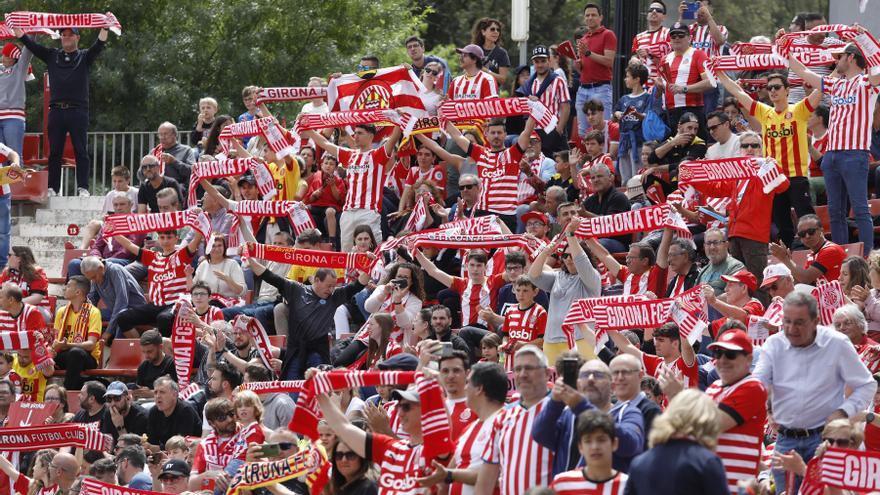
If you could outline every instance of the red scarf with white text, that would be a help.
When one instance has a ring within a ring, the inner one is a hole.
[[[212,232],[212,226],[210,220],[205,212],[190,210],[159,213],[121,214],[115,214],[105,217],[102,232],[103,237],[111,237],[116,235],[143,234],[173,230],[177,230],[185,226],[189,226],[200,233],[205,239],[209,238]]]
[[[472,101],[456,101],[448,100],[442,103],[438,109],[438,115],[442,129],[447,121],[471,120],[476,118],[487,119],[520,115],[529,115],[547,132],[551,132],[558,123],[557,116],[540,101],[534,101],[520,96],[519,98],[490,98]]]
[[[191,314],[196,314],[188,297],[180,297],[175,304],[174,313],[174,318],[171,341],[176,374],[178,378],[179,389],[184,390],[189,386],[191,377],[195,351],[195,326],[186,318]]]
[[[263,87],[257,92],[255,104],[259,105],[266,102],[295,101],[310,100],[320,98],[326,100],[327,95],[327,91],[326,87]]]
[[[575,232],[576,236],[582,238],[593,237],[597,238],[610,237],[639,232],[647,232],[669,227],[673,229],[681,237],[690,238],[691,234],[681,216],[669,204],[661,204],[653,206],[615,214],[583,219]]]
[[[241,176],[251,169],[257,182],[257,186],[263,198],[267,200],[272,198],[276,190],[274,180],[269,172],[269,181],[266,176],[258,167],[265,168],[265,164],[253,158],[237,158],[198,162],[193,164],[190,177],[188,193],[188,205],[195,205],[197,201],[197,192],[199,180],[236,176]]]
[[[292,264],[301,266],[334,268],[350,270],[354,269],[369,271],[372,261],[366,253],[358,253],[352,252],[346,253],[330,251],[304,249],[252,243],[247,244],[250,257],[287,264]]]
[[[249,390],[259,395],[275,393],[303,393],[305,380],[276,380],[274,381],[268,381],[244,383],[237,388],[240,390]]]
[[[23,11],[16,11],[5,15],[6,24],[12,28],[18,28],[28,32],[38,29],[47,29],[62,30],[68,28],[102,28],[110,30],[117,35],[121,35],[121,25],[112,13],[103,14],[99,13],[65,14],[46,13]]]
[[[776,162],[771,158],[738,157],[724,159],[684,161],[679,166],[679,183],[683,185],[693,183],[710,183],[722,181],[750,179],[756,177],[761,181],[763,193],[769,194],[785,181],[786,177],[781,174],[780,169]]]
[[[5,331],[0,333],[0,351],[16,351],[28,349],[32,350],[32,360],[35,366],[45,373],[54,369],[55,364],[50,352],[49,352],[42,334],[30,331]],[[70,306],[69,303],[65,310],[63,322],[67,321],[67,310]],[[86,303],[82,307],[92,307]]]
[[[86,450],[109,451],[112,441],[112,437],[99,431],[96,424],[68,423],[63,423],[54,425],[40,426],[32,426],[16,428],[0,428],[0,451],[33,451],[50,448],[73,447],[78,447]]]

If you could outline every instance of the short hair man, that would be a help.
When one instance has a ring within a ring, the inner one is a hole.
[[[147,461],[147,456],[143,447],[139,446],[126,446],[116,455],[117,473],[117,477],[120,484],[129,488],[141,490],[152,490],[152,479],[150,475],[143,471]]]
[[[153,386],[155,398],[155,406],[148,412],[147,437],[149,443],[163,449],[166,441],[174,435],[195,436],[201,436],[202,432],[201,425],[201,419],[193,406],[178,398],[179,390],[178,384],[169,377],[165,376],[156,380]]]
[[[733,132],[732,124],[728,115],[722,111],[714,111],[707,116],[707,125],[709,134],[715,141],[706,151],[706,159],[719,159],[736,157],[740,155],[738,135]]]
[[[728,247],[728,241],[725,234],[721,229],[715,228],[709,228],[704,234],[704,240],[703,244],[705,253],[709,261],[704,267],[700,269],[698,283],[711,285],[715,291],[716,295],[720,295],[724,290],[726,283],[721,277],[724,275],[731,275],[743,269],[744,265],[738,260],[729,254]]]
[[[847,256],[846,250],[841,246],[825,238],[822,222],[816,214],[809,214],[800,217],[797,224],[797,236],[803,245],[808,248],[809,252],[804,267],[799,267],[793,262],[790,250],[780,242],[770,244],[770,252],[783,264],[789,268],[796,282],[815,285],[821,281],[833,281],[839,278],[842,265]]]
[[[57,310],[54,322],[56,337],[53,349],[57,354],[55,358],[56,364],[67,371],[65,375],[65,388],[75,390],[83,385],[82,371],[97,368],[102,356],[103,343],[100,339],[102,331],[100,311],[86,300],[92,284],[84,277],[80,275],[71,277],[65,286],[64,295],[69,302],[66,306]]]
[[[181,184],[175,179],[162,175],[159,160],[151,154],[147,154],[141,159],[140,166],[140,171],[143,175],[143,179],[138,190],[138,213],[144,213],[151,212],[155,213],[160,211],[157,199],[157,193],[162,190],[169,187],[177,191],[181,197],[185,197],[182,192],[183,190]]]
[[[161,123],[158,129],[159,147],[159,158],[164,166],[164,171],[163,175],[174,179],[186,189],[188,188],[192,165],[196,161],[197,155],[194,149],[182,144],[178,140],[178,131],[176,126],[170,122],[166,122]]]
[[[151,389],[155,381],[161,377],[167,375],[176,380],[178,379],[173,358],[165,353],[162,335],[158,331],[150,329],[140,336],[141,355],[143,360],[138,367],[136,382],[138,388],[137,397],[150,397],[153,393]]]
[[[85,382],[78,394],[78,399],[80,403],[80,410],[73,417],[72,422],[77,423],[95,423],[99,422],[105,413],[105,398],[106,388],[101,382],[93,380]]]

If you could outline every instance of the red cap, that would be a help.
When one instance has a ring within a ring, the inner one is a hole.
[[[14,58],[16,59],[20,57],[21,52],[19,48],[16,44],[9,42],[4,45],[2,51],[2,55],[6,57]]]
[[[716,342],[711,343],[707,346],[709,349],[720,348],[728,350],[745,352],[747,354],[751,354],[753,351],[753,346],[750,337],[743,331],[739,329],[732,329],[723,333]]]
[[[530,139],[534,139],[541,140],[540,136],[536,131],[532,131],[530,135]]]
[[[757,290],[757,279],[752,273],[745,269],[743,269],[732,275],[722,275],[721,279],[727,282],[737,282],[745,284],[751,291]]]
[[[523,223],[527,223],[530,219],[536,219],[542,221],[545,225],[549,225],[548,219],[546,215],[540,212],[536,211],[529,211],[520,217]]]

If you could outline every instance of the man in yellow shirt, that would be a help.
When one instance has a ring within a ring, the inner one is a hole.
[[[821,101],[822,95],[821,91],[815,90],[806,98],[795,104],[788,104],[789,82],[785,76],[775,73],[767,75],[767,87],[772,107],[754,100],[723,72],[718,72],[718,79],[724,86],[739,102],[742,107],[748,109],[751,116],[761,123],[765,156],[773,157],[789,179],[790,185],[787,191],[774,197],[773,204],[773,222],[778,227],[780,239],[790,248],[794,237],[794,228],[789,210],[793,207],[798,217],[814,213],[810,194],[809,177],[810,156],[808,149],[807,121]]]
[[[71,302],[66,306],[58,309],[54,322],[56,337],[53,347],[57,367],[66,370],[64,385],[68,390],[80,390],[85,382],[82,376],[82,371],[97,368],[101,360],[102,346],[100,339],[102,329],[100,310],[88,302],[86,298],[91,286],[90,282],[83,276],[73,276],[65,286],[64,297]]]

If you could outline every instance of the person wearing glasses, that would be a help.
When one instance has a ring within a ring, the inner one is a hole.
[[[646,66],[649,72],[649,77],[645,85],[648,90],[652,89],[654,85],[654,81],[658,76],[657,68],[658,64],[656,58],[651,55],[650,47],[667,43],[669,36],[669,29],[663,25],[666,18],[666,4],[661,0],[650,2],[647,13],[647,30],[637,34],[633,39],[632,46],[632,57],[629,63],[640,63]]]
[[[704,248],[705,254],[709,261],[699,272],[698,283],[702,285],[707,284],[713,288],[717,297],[723,293],[726,283],[721,277],[725,275],[731,275],[745,268],[742,262],[730,255],[728,248],[728,241],[725,232],[718,228],[709,228],[704,234]]]
[[[142,434],[146,433],[147,427],[147,410],[135,402],[126,385],[119,381],[115,381],[108,386],[104,396],[108,405],[99,423],[99,428],[102,433],[110,434],[115,441],[120,435],[127,433]]]
[[[821,458],[829,448],[848,449],[858,449],[864,437],[863,433],[855,427],[853,422],[847,419],[838,419],[828,422],[823,429],[821,437],[822,442],[816,450],[815,457]],[[803,458],[796,452],[787,453],[774,451],[773,466],[800,477],[805,477],[807,465]],[[864,416],[870,415],[869,425],[878,418],[874,413],[860,413],[856,416],[864,421]],[[858,492],[840,490],[835,493],[847,495],[854,495]],[[855,417],[853,421],[859,421]]]
[[[143,178],[138,189],[138,213],[155,213],[160,212],[157,196],[158,192],[166,188],[171,188],[178,193],[178,198],[185,198],[181,184],[173,178],[162,175],[159,162],[157,158],[151,154],[147,154],[141,159],[140,168]]]
[[[813,213],[800,217],[797,227],[797,236],[805,247],[810,251],[803,267],[797,266],[791,258],[791,251],[780,243],[770,243],[771,254],[777,258],[780,262],[789,268],[795,281],[801,283],[815,285],[820,281],[833,281],[839,279],[842,265],[847,256],[845,249],[841,246],[825,238],[821,220]]]
[[[744,269],[730,275],[722,275],[722,279],[726,284],[723,297],[716,297],[714,288],[708,285],[702,286],[702,293],[709,306],[719,313],[721,317],[710,322],[710,336],[717,337],[721,333],[720,328],[728,319],[737,320],[748,326],[750,316],[762,317],[765,310],[764,305],[757,299],[753,297],[758,288],[757,280],[754,274]]]
[[[669,34],[670,44],[672,51],[663,58],[660,63],[659,72],[666,75],[665,80],[661,77],[656,78],[654,82],[656,87],[660,90],[665,90],[665,96],[668,124],[671,128],[678,125],[682,116],[686,113],[691,113],[698,118],[698,134],[701,139],[706,139],[706,131],[703,93],[712,88],[705,69],[705,63],[709,60],[705,51],[691,47],[691,33],[686,25],[677,22],[670,29]]]
[[[728,114],[720,110],[714,111],[707,116],[707,126],[710,135],[716,142],[709,146],[706,152],[705,158],[711,160],[729,158],[740,156],[739,139],[738,134],[734,133],[733,125]]]
[[[748,109],[750,115],[760,123],[764,145],[765,155],[774,159],[789,178],[790,185],[786,193],[775,195],[773,202],[773,221],[780,230],[779,236],[785,245],[791,246],[794,236],[794,228],[792,224],[790,211],[793,206],[798,217],[814,213],[808,180],[810,156],[808,147],[811,140],[807,134],[808,122],[813,112],[821,102],[822,92],[816,89],[806,98],[794,104],[788,102],[789,80],[779,72],[767,75],[767,88],[772,106],[754,100],[724,72],[718,72],[718,79],[728,92],[736,98],[742,107]]]
[[[490,18],[481,18],[475,24],[472,29],[472,38],[471,43],[481,48],[484,54],[483,66],[483,71],[491,75],[499,86],[506,81],[511,64],[508,52],[501,46],[502,38],[503,24],[498,19]]]
[[[632,459],[643,451],[645,446],[645,435],[644,420],[640,411],[634,404],[620,400],[615,404],[611,403],[612,375],[610,368],[600,359],[592,359],[584,363],[579,369],[576,389],[565,384],[562,377],[557,378],[552,389],[550,399],[536,418],[531,431],[532,437],[537,443],[555,451],[557,459],[554,463],[554,475],[570,470],[581,464],[581,458],[578,448],[578,441],[573,441],[574,427],[578,417],[585,411],[594,409],[606,413],[614,419],[618,445],[612,456],[612,467],[617,470],[627,472]],[[561,369],[562,358],[557,361],[557,369]]]
[[[335,495],[374,495],[378,493],[378,484],[367,476],[373,465],[370,461],[359,455],[343,442],[336,442],[330,452],[331,472],[331,478],[329,482],[329,493]]]

